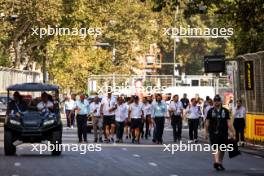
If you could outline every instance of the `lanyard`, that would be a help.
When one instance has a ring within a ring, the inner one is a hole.
[[[174,101],[175,111],[177,114],[178,106],[178,102],[175,103]]]
[[[16,107],[19,113],[21,113],[21,111],[19,107],[15,101],[15,103]]]

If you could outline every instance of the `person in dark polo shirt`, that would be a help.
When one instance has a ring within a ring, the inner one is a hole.
[[[19,117],[20,117],[21,114],[19,113],[25,112],[27,109],[27,105],[25,101],[24,101],[22,97],[19,93],[20,92],[15,92],[13,95],[13,100],[8,104],[7,111],[7,115],[15,115]]]
[[[183,97],[180,101],[181,101],[184,109],[186,109],[189,105],[190,102],[188,98],[187,99],[187,94],[185,93],[184,92]]]
[[[214,167],[217,171],[226,170],[223,166],[224,151],[219,150],[220,148],[219,146],[223,144],[227,145],[228,143],[228,131],[230,128],[230,137],[234,139],[234,132],[230,119],[230,114],[228,110],[222,106],[221,96],[217,95],[214,98],[214,106],[208,111],[206,119],[205,130],[205,135],[206,139],[208,138],[208,134],[209,134],[209,138],[211,145],[217,145],[218,147],[219,148],[213,150],[217,150],[215,154],[213,154],[214,160]]]

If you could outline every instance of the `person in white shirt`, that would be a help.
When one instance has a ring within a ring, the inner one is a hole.
[[[202,98],[198,98],[197,102],[197,106],[199,107],[201,113],[200,116],[199,120],[198,129],[202,130],[201,129],[203,128],[204,124],[203,118],[204,116],[204,100]]]
[[[171,120],[171,124],[173,129],[173,132],[174,142],[177,142],[177,140],[181,141],[182,126],[183,110],[183,106],[181,101],[179,101],[179,97],[178,95],[174,95],[173,97],[173,101],[170,103],[169,107],[169,111]]]
[[[129,115],[128,113],[129,120],[131,120],[132,137],[132,143],[136,143],[135,142],[139,144],[140,142],[140,127],[141,127],[144,116],[143,109],[143,104],[139,102],[139,97],[137,96],[135,96],[133,97],[134,101],[130,106],[129,109]]]
[[[98,138],[99,140],[99,142],[103,142],[102,138],[103,130],[103,120],[100,113],[100,109],[101,105],[100,100],[98,96],[99,95],[96,95],[93,101],[90,105],[90,114],[92,117],[93,125],[94,137],[94,141],[95,143],[98,142]],[[99,130],[99,139],[98,137],[98,129]]]
[[[152,108],[151,102],[150,104],[147,97],[144,97],[143,102],[143,107],[144,117],[144,121],[143,123],[142,126],[141,132],[142,136],[141,136],[143,139],[144,131],[144,122],[145,122],[146,123],[145,138],[146,139],[148,139],[148,136],[150,136],[150,127],[152,119],[151,120]]]
[[[89,104],[88,100],[85,99],[85,95],[81,94],[80,97],[80,99],[76,101],[76,105],[75,109],[77,112],[77,127],[79,142],[80,143],[84,142],[87,143],[87,122],[90,109],[89,108]]]
[[[198,133],[199,119],[201,115],[201,111],[199,106],[197,106],[197,102],[195,98],[192,98],[191,101],[191,107],[190,105],[187,109],[187,113],[189,114],[187,118],[188,118],[189,134],[189,139],[192,143],[193,140],[196,144],[198,141]]]
[[[112,97],[112,93],[110,92],[108,92],[107,97],[102,100],[100,110],[101,116],[103,116],[103,124],[105,132],[105,140],[108,144],[110,141],[110,139],[109,138],[111,133],[111,141],[114,142],[115,124],[115,118],[116,102],[114,98]]]
[[[73,101],[73,98],[69,96],[67,96],[65,101],[64,104],[64,109],[66,116],[67,123],[67,127],[70,128],[70,127],[73,128],[75,124],[75,112],[73,112],[73,111],[76,106],[76,103],[74,99]]]
[[[128,138],[131,139],[131,135],[132,137],[131,132],[131,121],[130,121],[127,119],[126,118],[124,130],[126,137],[127,140]],[[133,101],[132,97],[126,97],[126,102],[124,103],[127,107],[128,110],[129,108],[129,107],[133,102]]]
[[[125,121],[128,117],[128,110],[127,106],[124,102],[124,99],[122,97],[118,97],[117,100],[117,108],[115,112],[116,129],[116,143],[123,143],[123,137]]]
[[[234,109],[234,121],[233,125],[235,129],[236,138],[237,142],[242,144],[243,146],[244,144],[244,130],[246,126],[246,109],[242,104],[242,100],[237,100],[237,104],[235,108]]]
[[[46,113],[53,112],[54,108],[54,104],[50,101],[48,99],[48,94],[45,92],[44,91],[41,95],[41,103],[40,101],[37,105],[37,109],[41,112]]]
[[[213,102],[213,100],[212,99],[208,99],[207,102],[207,104],[205,108],[204,109],[204,122],[206,120],[208,113],[209,110],[214,107]]]

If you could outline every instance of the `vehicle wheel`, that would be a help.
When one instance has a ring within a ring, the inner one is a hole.
[[[5,130],[4,133],[4,149],[5,155],[9,156],[17,154],[16,153],[16,147],[17,146],[13,145],[13,137],[12,132]]]
[[[59,145],[60,144],[62,143],[62,131],[56,131],[52,133],[52,137],[51,144],[54,144],[52,145],[56,146],[54,150],[52,150],[52,154],[53,156],[57,156],[61,155],[61,151],[62,152],[59,148],[60,148]],[[57,151],[56,149],[57,147]]]

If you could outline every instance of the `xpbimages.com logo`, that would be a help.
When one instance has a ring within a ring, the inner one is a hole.
[[[147,95],[151,95],[158,92],[163,92],[163,91],[168,88],[165,86],[105,86],[99,87],[99,85],[96,89],[98,90],[96,92],[99,94],[105,94],[113,92],[118,92],[122,93],[139,94],[145,93]]]
[[[38,154],[42,154],[45,152],[57,151],[66,152],[64,151],[73,152],[78,152],[83,155],[87,153],[88,152],[98,152],[102,151],[102,147],[101,144],[84,144],[86,143],[80,144],[60,144],[56,142],[57,143],[53,144],[48,141],[47,144],[31,144],[32,148],[31,151],[34,151],[40,153]]]
[[[233,144],[219,144],[221,145],[216,144],[210,145],[211,144],[206,144],[188,143],[183,143],[181,140],[179,144],[163,144],[164,148],[163,152],[168,152],[173,155],[174,155],[176,151],[177,153],[178,151],[183,152],[196,152],[198,151],[211,152],[214,154],[215,154],[219,151],[226,152],[233,151],[234,149],[234,148]]]
[[[93,28],[94,27],[86,28],[75,28],[59,27],[57,26],[53,27],[49,25],[48,24],[47,28],[31,28],[32,32],[31,35],[35,35],[40,37],[38,38],[42,38],[46,36],[64,36],[62,35],[71,36],[78,36],[83,39],[87,37],[88,36],[98,36],[102,35],[102,28],[97,27]]]
[[[177,27],[163,28],[164,32],[163,35],[172,37],[183,38],[227,38],[231,37],[234,33],[233,28],[206,28],[196,27],[192,27],[189,25],[186,27],[182,27],[184,26]]]

